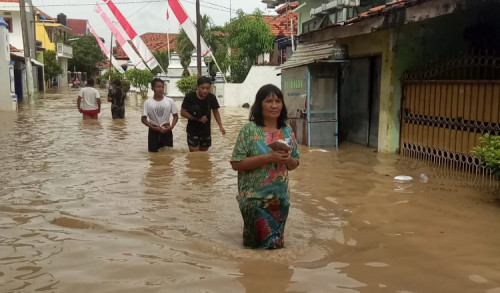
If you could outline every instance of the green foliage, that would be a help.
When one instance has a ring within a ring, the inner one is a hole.
[[[179,90],[184,94],[186,94],[192,91],[196,90],[197,84],[197,76],[193,75],[191,76],[189,76],[181,78],[176,84]]]
[[[473,149],[473,153],[476,157],[480,158],[483,163],[489,168],[490,168],[493,175],[500,179],[500,136],[492,136],[488,134],[484,134],[480,139],[482,146],[474,147]]]
[[[44,68],[45,80],[50,82],[53,78],[62,73],[62,69],[57,60],[56,56],[57,52],[50,50],[48,50],[43,52]]]
[[[153,54],[156,59],[160,65],[153,69],[152,71],[155,75],[162,72],[161,67],[162,68],[164,69],[166,74],[169,63],[169,58],[168,51],[154,51]]]
[[[74,40],[68,42],[68,46],[72,46],[73,50],[73,58],[68,60],[68,68],[72,71],[76,69],[76,71],[87,72],[88,76],[92,76],[92,73],[96,65],[106,59],[93,35],[86,35],[82,36],[78,35],[71,35],[67,38]]]
[[[122,80],[122,90],[126,95],[129,92],[131,83],[129,82],[131,81],[126,80]]]
[[[142,97],[146,97],[148,89],[152,80],[154,79],[154,74],[148,70],[142,70],[134,68],[135,69],[130,69],[125,72],[125,76],[127,80],[129,80],[134,87],[138,87],[140,90]]]
[[[231,81],[235,83],[240,83],[244,82],[245,79],[249,72],[251,68],[251,64],[249,67],[248,63],[244,61],[245,57],[238,53],[236,54],[231,55],[230,59],[231,67]]]
[[[246,16],[242,10],[237,10],[237,17],[232,19],[230,23],[226,24],[225,29],[227,36],[227,41],[230,47],[238,50],[237,58],[231,58],[231,68],[232,74],[242,74],[246,72],[245,77],[259,55],[270,52],[273,48],[275,37],[272,33],[269,26],[265,21],[260,10],[257,10],[252,14]],[[243,67],[241,66],[246,66],[247,70],[239,70],[235,73],[233,71],[234,68]],[[233,80],[245,80],[238,76],[238,78],[232,77]]]
[[[118,79],[119,80],[123,80],[124,78],[124,74],[118,72],[113,70],[113,71],[111,74],[111,81]],[[109,71],[106,71],[105,73],[101,75],[100,85],[105,85],[108,83],[109,79]]]
[[[225,61],[228,49],[228,47],[224,33],[224,29],[222,27],[214,25],[210,17],[206,15],[201,16],[200,26],[201,36],[210,48],[212,53],[216,56],[218,62],[224,72],[228,69]],[[191,57],[195,47],[189,39],[185,31],[181,29],[176,39],[176,45],[178,49],[179,56],[181,60],[181,64],[186,71],[191,61]]]

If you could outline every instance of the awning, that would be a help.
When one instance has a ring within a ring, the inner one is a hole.
[[[20,58],[23,58],[24,61],[24,57],[25,58],[23,53],[19,52],[10,52],[10,54]],[[43,67],[44,65],[45,64],[41,63],[35,59],[33,59],[32,57],[31,62],[33,65]]]
[[[287,61],[280,66],[277,67],[277,69],[284,69],[296,67],[312,63],[329,61],[330,62],[344,62],[347,60],[333,60],[334,50],[334,43],[312,43],[310,44],[298,44],[297,49]]]

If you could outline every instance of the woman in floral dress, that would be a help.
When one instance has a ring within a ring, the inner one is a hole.
[[[243,240],[244,246],[254,248],[271,249],[284,247],[284,230],[290,204],[289,200],[288,171],[296,168],[299,164],[299,156],[295,136],[291,127],[286,124],[287,112],[281,90],[273,85],[269,84],[260,88],[250,112],[250,122],[245,125],[241,129],[234,148],[231,159],[232,168],[238,172],[238,187],[239,193],[236,198],[244,221]],[[278,140],[284,141],[290,147],[291,151],[278,150],[274,151],[267,145]]]

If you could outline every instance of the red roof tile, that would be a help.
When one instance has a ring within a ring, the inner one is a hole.
[[[42,16],[46,19],[43,20],[47,20],[54,21],[56,20],[41,10],[39,8],[35,7],[36,12],[37,16],[41,15]],[[35,20],[40,20],[38,19],[37,19]]]
[[[276,13],[281,14],[285,13],[287,9],[292,10],[298,7],[299,5],[298,1],[293,1],[279,7],[275,10]]]
[[[18,0],[0,0],[0,2],[6,2],[17,3],[20,1]]]
[[[356,17],[348,20],[344,24],[348,24],[356,22],[367,18],[376,16],[386,14],[393,10],[402,9],[416,4],[423,1],[432,1],[430,0],[396,0],[395,2],[389,3],[385,5],[374,7],[365,12],[361,13]]]
[[[292,11],[292,10],[298,6],[298,0],[290,3],[283,5],[276,9],[276,13],[280,13],[276,16],[269,16],[271,15],[264,16],[264,21],[269,24],[272,33],[276,36],[291,36],[291,22],[293,22],[293,35],[297,35],[297,24],[298,14]],[[286,9],[288,5],[288,10]]]
[[[151,52],[158,51],[168,51],[167,38],[167,33],[147,33],[142,35],[141,34],[141,38],[150,50]],[[114,45],[118,46],[113,50],[113,54],[116,59],[129,59],[122,48],[117,44]],[[176,45],[175,40],[178,34],[169,34],[169,38],[170,48],[171,52],[176,50]],[[130,40],[129,42],[137,53],[137,49],[134,46]]]
[[[13,46],[9,44],[10,50],[10,52],[22,52],[20,50]]]
[[[72,34],[83,35],[87,34],[87,22],[89,22],[85,19],[67,19],[66,22],[66,26],[70,28],[72,30]]]

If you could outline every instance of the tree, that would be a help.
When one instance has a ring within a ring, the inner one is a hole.
[[[201,35],[206,44],[210,47],[212,53],[217,59],[218,62],[220,57],[222,58],[220,64],[225,64],[225,55],[227,55],[228,48],[224,32],[222,27],[214,25],[210,17],[206,15],[202,15],[200,23],[200,27]],[[176,46],[178,49],[179,56],[181,60],[181,64],[186,71],[191,61],[191,57],[195,47],[192,43],[183,29],[181,29],[176,39]],[[222,67],[227,68],[228,67],[220,66],[222,71]]]
[[[130,69],[125,72],[125,76],[127,80],[129,80],[134,87],[138,87],[140,89],[141,95],[144,99],[147,95],[147,92],[151,82],[154,78],[154,74],[148,70],[142,70],[135,68],[134,69]]]
[[[125,75],[121,73],[116,71],[115,72],[112,68],[111,77],[111,82],[113,82],[115,80],[123,80],[124,76]],[[105,86],[108,83],[109,79],[109,70],[100,76],[100,84],[101,86]],[[97,81],[97,78],[96,79]]]
[[[53,78],[62,73],[62,69],[57,60],[56,56],[56,52],[52,50],[48,50],[43,52],[44,67],[45,81],[51,81]]]
[[[225,30],[227,34],[227,40],[230,47],[237,50],[237,55],[231,57],[232,80],[235,82],[243,82],[251,67],[255,62],[256,58],[261,54],[270,52],[273,48],[275,37],[272,33],[269,26],[265,21],[260,10],[256,10],[253,14],[245,15],[242,10],[237,10],[237,17],[232,19],[225,27]],[[238,69],[239,73],[233,74],[233,69]]]
[[[106,56],[102,52],[94,37],[91,35],[71,35],[67,38],[72,40],[68,41],[68,45],[73,47],[73,58],[69,59],[68,66],[69,70],[74,70],[83,72],[87,72],[88,76],[91,76],[96,64],[106,59]]]
[[[153,69],[152,71],[155,75],[162,72],[160,66],[164,69],[166,74],[167,70],[167,69],[169,65],[169,58],[168,51],[156,51],[152,52],[154,56],[160,65]]]
[[[186,94],[192,91],[196,90],[197,84],[197,76],[193,75],[194,76],[189,76],[181,78],[176,84],[178,89],[185,95]]]

